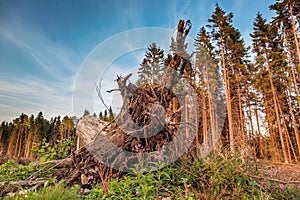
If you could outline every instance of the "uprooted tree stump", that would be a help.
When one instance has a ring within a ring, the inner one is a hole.
[[[169,162],[174,161],[187,150],[194,139],[194,135],[198,127],[198,97],[193,95],[193,90],[186,85],[193,86],[193,84],[186,82],[182,75],[185,70],[192,69],[185,52],[186,47],[185,43],[185,39],[191,27],[190,20],[187,21],[184,29],[181,25],[185,21],[181,20],[178,25],[177,43],[178,49],[176,53],[172,58],[169,64],[165,69],[160,83],[156,84],[149,84],[143,87],[137,87],[136,85],[129,83],[130,74],[123,78],[118,76],[117,81],[123,101],[123,105],[119,114],[113,122],[109,123],[104,122],[91,116],[85,116],[79,122],[76,128],[76,133],[84,143],[84,147],[72,155],[73,165],[68,176],[68,184],[81,180],[82,185],[88,183],[88,177],[92,177],[98,179],[102,183],[106,181],[108,177],[118,176],[135,168],[137,164],[141,164],[141,160],[146,160],[146,167],[143,162],[143,167],[152,168],[151,163],[156,162],[155,158],[166,156]],[[180,68],[180,75],[177,73]]]
[[[178,155],[183,153],[182,151],[190,140],[191,133],[191,129],[195,129],[195,124],[187,119],[191,117],[195,109],[186,105],[180,105],[180,98],[185,99],[188,92],[183,90],[175,95],[172,90],[160,85],[149,85],[142,88],[138,88],[131,83],[125,84],[129,76],[124,78],[118,77],[117,81],[120,89],[123,100],[123,106],[119,114],[114,121],[110,123],[104,122],[91,116],[85,116],[79,122],[76,129],[76,133],[81,139],[86,146],[72,155],[73,164],[68,181],[68,183],[81,180],[82,185],[86,183],[86,177],[92,176],[101,181],[105,180],[105,177],[112,176],[119,176],[124,172],[130,171],[141,158],[146,159],[154,158],[150,156],[151,152],[157,152],[161,150],[167,151],[169,156],[174,158]],[[169,147],[168,144],[177,142],[177,147],[173,149],[173,146]],[[180,130],[185,130],[184,134],[178,135]],[[149,160],[150,163],[156,160]]]

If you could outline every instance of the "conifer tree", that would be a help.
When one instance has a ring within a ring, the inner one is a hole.
[[[283,52],[282,57],[285,58],[286,63],[284,67],[285,68],[281,68],[281,73],[277,72],[279,78],[282,82],[284,94],[278,95],[279,101],[284,102],[284,104],[281,104],[281,111],[285,116],[289,116],[287,120],[285,120],[285,124],[287,127],[286,134],[290,143],[290,147],[287,148],[288,154],[290,149],[293,151],[296,163],[298,161],[296,155],[297,153],[300,160],[300,138],[298,124],[300,121],[295,120],[299,117],[300,94],[299,96],[300,70],[300,62],[299,36],[298,37],[299,30],[297,31],[295,18],[299,18],[300,14],[300,4],[298,1],[290,0],[280,0],[273,4],[269,8],[277,13],[276,14],[271,24],[280,36],[280,40],[278,41],[282,46]]]
[[[146,54],[145,52],[145,57],[140,65],[140,67],[138,73],[138,78],[139,78],[137,83],[139,86],[144,85],[157,83],[162,74],[163,67],[164,63],[164,51],[159,47],[158,47],[156,43],[152,43],[147,49]]]
[[[243,107],[238,105],[244,102],[242,102],[241,88],[243,87],[241,81],[246,80],[241,78],[242,76],[247,74],[247,54],[248,49],[244,46],[244,42],[239,31],[233,27],[232,22],[233,14],[231,13],[227,14],[217,3],[216,7],[210,19],[208,20],[210,24],[207,27],[211,29],[212,39],[213,43],[216,47],[215,51],[216,59],[221,67],[222,65],[223,75],[223,79],[225,87],[226,101],[227,112],[228,122],[228,135],[230,146],[231,151],[234,151],[235,143],[240,141],[242,136],[244,137]]]
[[[197,90],[198,94],[202,96],[202,101],[203,107],[202,111],[203,143],[206,144],[211,143],[216,141],[216,130],[218,130],[217,126],[217,116],[215,116],[216,111],[217,107],[215,106],[220,102],[215,102],[217,98],[216,97],[221,95],[221,89],[220,85],[221,83],[221,79],[218,67],[216,64],[217,61],[215,59],[214,48],[211,42],[211,39],[208,33],[204,27],[202,27],[197,34],[197,36],[194,43],[196,51],[195,70],[196,80],[198,80],[197,86]],[[208,131],[211,130],[211,137],[209,138]]]
[[[276,50],[278,43],[276,43],[276,30],[271,27],[262,16],[260,13],[258,13],[254,23],[254,30],[251,36],[253,39],[253,52],[257,54],[256,63],[260,72],[259,73],[263,76],[261,80],[265,80],[267,84],[258,83],[259,90],[263,93],[265,105],[269,110],[268,116],[273,116],[272,112],[275,112],[275,119],[277,123],[277,130],[279,134],[280,138],[280,142],[282,150],[284,161],[288,164],[288,160],[287,149],[284,134],[281,122],[280,109],[279,105],[277,92],[279,92],[276,87],[281,87],[275,83],[276,79],[276,71],[277,67],[281,61],[278,58],[278,47]],[[276,137],[275,133],[272,133],[273,137]],[[268,122],[272,123],[271,118]],[[270,109],[274,107],[273,111]]]
[[[90,113],[87,109],[86,109],[85,108],[83,115],[83,117],[91,114]]]
[[[112,122],[114,119],[114,114],[111,107],[109,107],[108,114],[108,119],[107,120],[108,122]]]
[[[106,121],[108,120],[108,114],[106,109],[105,108],[103,120]]]
[[[104,119],[102,111],[100,111],[99,116],[98,116],[100,120],[104,120]]]

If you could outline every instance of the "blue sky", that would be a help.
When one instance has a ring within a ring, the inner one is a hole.
[[[115,35],[132,29],[148,27],[175,29],[179,19],[191,19],[193,27],[189,35],[194,38],[200,27],[206,25],[207,21],[214,9],[216,1],[227,12],[233,12],[234,16],[233,20],[234,26],[240,30],[245,41],[249,46],[251,41],[249,35],[252,29],[252,24],[257,12],[261,12],[269,20],[274,13],[268,10],[268,6],[274,2],[269,0],[229,0],[211,1],[201,0],[197,1],[191,0],[172,1],[146,0],[124,0],[98,1],[94,0],[86,1],[51,0],[0,0],[0,121],[4,120],[9,121],[23,113],[36,115],[41,110],[47,118],[59,115],[80,115],[79,111],[74,113],[73,106],[73,93],[76,80],[86,58],[95,47]],[[124,75],[130,71],[126,66],[138,64],[144,51],[139,50],[122,56],[116,62],[117,67],[107,73],[106,87],[114,88],[114,80],[117,74]],[[101,104],[87,109],[97,113],[102,109]],[[107,105],[113,104],[111,98],[107,97]]]

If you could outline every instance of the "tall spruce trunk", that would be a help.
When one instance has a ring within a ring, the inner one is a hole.
[[[208,137],[207,126],[208,128],[207,123],[207,119],[206,104],[206,96],[204,91],[203,90],[202,100],[203,104],[202,107],[203,105],[202,114],[202,122],[203,126],[202,124],[203,132],[203,143],[206,147],[208,144]]]
[[[227,71],[225,59],[225,48],[223,42],[223,37],[221,33],[220,36],[221,43],[222,61],[223,71],[224,77],[225,89],[226,99],[226,103],[228,119],[229,132],[230,148],[231,152],[234,152],[235,148],[234,147],[234,137],[233,126],[232,115],[231,102],[230,85],[228,76]],[[222,30],[220,26],[219,28],[221,30]]]
[[[263,139],[263,137],[260,130],[260,126],[258,113],[257,104],[255,108],[254,107],[254,112],[256,120],[257,127],[258,131],[259,139],[260,153],[262,157],[264,157],[263,146],[262,137]]]
[[[288,102],[289,112],[291,116],[293,127],[294,132],[296,140],[298,155],[300,159],[300,140],[299,136],[298,125],[295,118],[294,112],[293,112],[291,104],[289,99],[286,101]]]
[[[254,135],[254,128],[252,118],[252,114],[250,101],[249,99],[248,106],[249,107],[248,111],[249,109],[248,114],[249,112],[248,116],[250,125],[251,132],[250,130],[250,141],[252,138],[253,146],[253,154],[256,159],[257,152],[256,149],[256,139]]]
[[[300,63],[300,54],[299,43],[297,34],[296,30],[294,17],[293,14],[293,10],[292,10],[293,8],[291,0],[289,0],[289,9],[292,25],[293,32],[295,44],[298,57],[298,62]],[[298,66],[298,73],[300,73],[300,65],[299,63]]]
[[[288,157],[286,148],[284,140],[283,132],[282,131],[280,117],[279,112],[278,103],[276,99],[276,92],[273,83],[273,78],[271,70],[271,66],[267,55],[265,55],[265,58],[268,69],[270,85],[271,85],[271,89],[273,98],[275,113],[276,117],[277,125],[279,133],[282,150],[284,159],[285,164],[286,163],[288,163]],[[266,52],[266,49],[263,50]]]
[[[245,138],[244,123],[244,117],[242,105],[241,96],[240,86],[238,83],[238,94],[239,110],[239,118],[240,118],[239,122],[240,120],[239,124],[241,132],[240,131],[241,137],[241,143],[243,148],[245,144]]]

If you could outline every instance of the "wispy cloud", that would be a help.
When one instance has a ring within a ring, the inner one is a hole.
[[[14,24],[5,24],[0,31],[0,36],[12,45],[20,49],[25,54],[31,58],[33,65],[26,69],[23,63],[19,62],[17,68],[24,71],[16,75],[15,73],[7,74],[1,73],[0,84],[0,120],[8,120],[18,116],[22,112],[29,114],[34,114],[40,111],[44,111],[45,115],[49,117],[61,114],[66,114],[73,115],[72,106],[72,98],[73,82],[78,68],[81,62],[76,52],[61,44],[50,40],[37,32],[21,26],[14,26]],[[9,73],[10,66],[0,66],[5,68],[6,73]]]
[[[61,114],[61,115],[66,114],[73,115],[71,104],[72,98],[72,91],[67,87],[63,87],[58,83],[52,82],[50,86],[49,83],[39,79],[33,78],[30,80],[18,80],[14,79],[10,81],[4,80],[0,80],[1,87],[0,90],[0,120],[7,120],[13,117],[17,117],[22,112],[29,114],[33,114],[43,110],[47,117],[52,117]]]
[[[6,30],[0,30],[0,34],[5,37],[5,39],[17,46],[32,56],[32,57],[39,65],[40,66],[46,70],[46,71],[51,72],[51,71],[50,67],[46,64],[40,56],[38,52],[35,50],[27,43],[20,38],[15,37],[14,35],[10,33],[5,31]]]
[[[4,39],[17,47],[22,50],[25,54],[30,55],[32,59],[40,69],[40,70],[44,70],[44,73],[53,78],[59,80],[64,80],[65,76],[70,74],[75,73],[79,66],[81,61],[79,57],[84,58],[84,56],[66,46],[55,41],[55,42],[47,38],[37,31],[35,31],[29,27],[24,26],[20,26],[16,24],[4,24],[3,28],[0,29],[0,35],[4,37]]]

